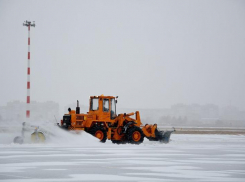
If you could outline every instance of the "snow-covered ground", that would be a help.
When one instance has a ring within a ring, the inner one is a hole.
[[[85,133],[78,135],[68,133],[64,131],[56,131],[56,136],[50,136],[45,144],[32,144],[28,143],[21,145],[11,143],[12,135],[4,133],[0,133],[0,181],[27,182],[52,181],[62,182],[65,181],[170,181],[232,181],[245,181],[245,136],[225,135],[181,135],[173,134],[171,138],[173,140],[168,144],[160,144],[157,142],[151,142],[146,139],[142,145],[133,145],[129,144],[123,145],[112,144],[109,140],[105,144],[99,143],[97,139]]]

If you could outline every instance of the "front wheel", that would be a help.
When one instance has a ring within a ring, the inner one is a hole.
[[[127,132],[127,136],[128,142],[134,144],[138,144],[142,143],[144,139],[144,135],[141,129],[142,128],[136,127],[132,127],[130,128],[129,128]]]
[[[88,132],[97,138],[103,143],[105,143],[107,139],[107,134],[106,130],[102,127],[96,127],[98,126],[94,127],[89,131],[91,132]]]

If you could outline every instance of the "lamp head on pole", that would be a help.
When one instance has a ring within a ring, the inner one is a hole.
[[[32,24],[31,21],[27,21],[27,19],[23,24],[23,26],[27,26],[27,27],[31,26],[35,27],[35,22],[34,20]]]

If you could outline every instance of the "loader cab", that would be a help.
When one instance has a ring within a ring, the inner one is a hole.
[[[117,117],[116,112],[116,98],[111,96],[106,96],[100,95],[102,96],[91,96],[90,99],[90,109],[89,113],[94,115],[95,113],[97,120],[113,120]]]

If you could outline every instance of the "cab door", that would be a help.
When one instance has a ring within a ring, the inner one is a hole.
[[[102,118],[100,119],[105,120],[109,121],[110,119],[110,101],[109,103],[110,100],[106,98],[103,99],[103,103],[102,106],[103,104],[102,111]]]

